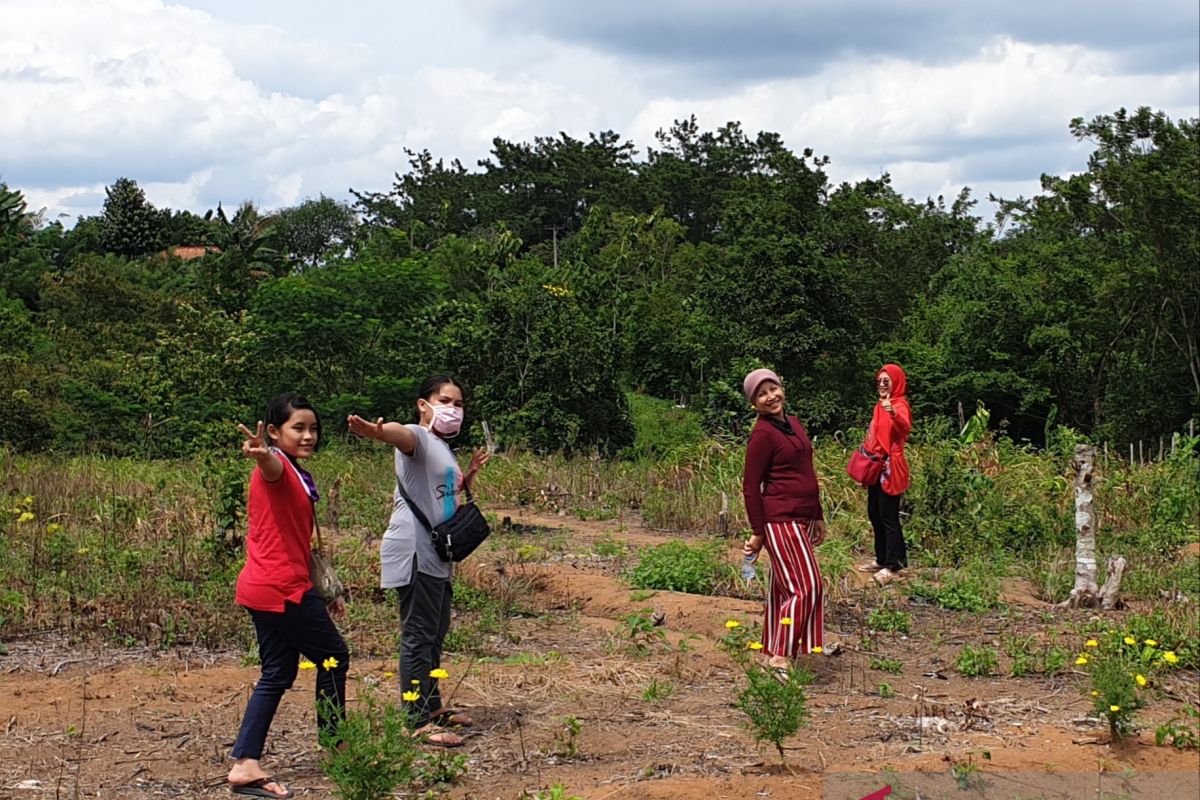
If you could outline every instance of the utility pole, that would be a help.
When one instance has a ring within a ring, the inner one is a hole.
[[[558,256],[557,233],[565,227],[563,226],[547,226],[546,229],[552,230],[553,244],[553,266],[556,270],[558,266]]]

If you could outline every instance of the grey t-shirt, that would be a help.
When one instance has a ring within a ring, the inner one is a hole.
[[[462,481],[461,471],[450,448],[443,440],[416,424],[408,424],[416,439],[416,445],[411,456],[395,449],[395,471],[405,490],[426,516],[430,524],[436,526],[453,515],[457,505],[458,489]],[[450,578],[452,564],[441,560],[434,549],[429,533],[416,519],[396,488],[393,493],[393,510],[381,544],[381,588],[407,586],[411,582],[413,559],[415,554],[418,572],[437,578]]]

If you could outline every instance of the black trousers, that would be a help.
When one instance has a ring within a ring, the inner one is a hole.
[[[879,483],[868,488],[868,514],[874,533],[874,548],[876,561],[894,572],[907,567],[907,552],[899,515],[901,496],[884,493]]]
[[[404,700],[412,725],[419,728],[430,722],[431,715],[443,707],[438,679],[431,677],[430,672],[440,667],[443,643],[450,626],[452,595],[452,585],[449,579],[437,578],[418,572],[415,557],[411,582],[406,586],[397,587],[401,628],[401,647],[399,669],[402,692],[416,691],[420,694],[416,701]]]
[[[301,597],[300,603],[286,602],[284,612],[267,612],[248,609],[256,630],[262,674],[251,695],[232,754],[234,758],[261,759],[268,731],[284,692],[291,688],[297,675],[300,654],[316,665],[316,697],[320,737],[337,741],[337,729],[345,707],[345,685],[349,659],[347,646],[332,620],[324,603],[313,589]],[[330,657],[337,661],[337,666],[324,666]]]

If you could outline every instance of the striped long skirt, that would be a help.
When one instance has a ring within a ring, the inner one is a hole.
[[[814,647],[823,647],[823,582],[808,532],[814,520],[794,520],[787,522],[766,524],[765,546],[771,559],[769,585],[764,625],[764,651],[767,655],[793,658],[811,652]]]

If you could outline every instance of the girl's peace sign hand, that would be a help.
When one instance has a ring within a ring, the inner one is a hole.
[[[257,424],[257,430],[254,432],[239,422],[238,427],[245,439],[242,445],[242,452],[244,456],[257,459],[269,454],[269,450],[265,442],[263,421],[259,420]]]

